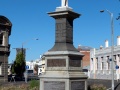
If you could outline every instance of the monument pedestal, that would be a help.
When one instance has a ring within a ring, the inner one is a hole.
[[[73,45],[73,20],[79,17],[80,15],[80,14],[73,12],[70,8],[66,7],[60,7],[62,8],[57,8],[55,12],[53,12],[47,13],[56,20],[56,27],[55,44],[49,51],[44,54],[45,58],[45,73],[41,75],[40,76],[40,90],[87,90],[87,84],[86,79],[87,81],[87,77],[82,71],[82,67],[81,62],[82,58],[84,55],[79,52]]]
[[[83,78],[83,81],[82,79],[74,80],[76,79],[69,80],[71,79],[56,78],[52,79],[48,78],[44,79],[41,79],[40,90],[87,90],[86,86],[86,82]]]
[[[40,76],[40,90],[87,90],[87,84],[86,79],[87,81],[87,77],[82,71],[81,64],[81,60],[83,55],[78,52],[70,51],[53,51],[49,52],[49,50],[46,54],[45,52],[45,66],[46,70],[45,73]]]

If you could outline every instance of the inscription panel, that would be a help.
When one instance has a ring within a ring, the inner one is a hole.
[[[64,59],[47,59],[47,67],[65,67],[66,65],[66,60]]]
[[[65,90],[65,82],[61,81],[44,81],[44,90]]]
[[[71,90],[85,90],[85,81],[72,81],[71,84]]]
[[[81,65],[81,61],[79,60],[69,60],[69,66],[72,67],[80,67]]]

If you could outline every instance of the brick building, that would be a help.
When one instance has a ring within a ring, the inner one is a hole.
[[[78,48],[79,52],[83,54],[84,54],[83,60],[82,61],[82,65],[83,69],[88,69],[90,65],[90,49],[92,49],[92,48],[87,46],[83,46],[79,45]]]

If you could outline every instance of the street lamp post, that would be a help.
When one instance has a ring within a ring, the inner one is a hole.
[[[23,45],[28,42],[31,40],[29,40],[22,43],[22,55],[25,59],[25,52],[26,48],[23,48]],[[23,74],[25,75],[24,78],[25,76],[25,81],[27,84],[27,72]],[[36,40],[40,40],[37,38],[33,39]],[[24,54],[23,52],[24,49]]]
[[[31,40],[28,40],[22,43],[22,47],[23,49],[23,45]],[[34,38],[33,40],[40,40],[38,38]]]
[[[119,15],[116,19],[117,20],[119,20],[120,18],[120,12]]]
[[[24,52],[23,54],[23,50],[24,50],[27,48],[23,49],[25,48],[23,47],[25,43],[29,42],[31,40],[28,40],[22,43],[22,49],[21,47],[22,50],[22,55],[26,54]],[[34,38],[33,40],[40,40],[38,38]]]
[[[27,49],[23,47],[25,43],[29,42],[29,41],[32,39],[28,40],[22,43],[22,48],[12,48],[15,49],[16,49],[16,53],[17,51],[17,49],[21,49],[20,50],[22,54],[22,55],[26,53],[23,53],[23,50]],[[38,38],[34,38],[33,40],[40,40]]]
[[[112,13],[108,10],[106,8],[106,11],[110,14],[111,20],[111,60],[112,58],[111,65],[111,73],[112,81],[112,85],[111,89],[114,90],[114,60],[113,56],[114,48],[114,31],[113,18],[113,13]],[[99,11],[102,12],[104,12],[104,10]]]

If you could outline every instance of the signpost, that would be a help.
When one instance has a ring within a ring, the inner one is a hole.
[[[29,67],[27,64],[25,68],[27,69],[25,70],[29,69]]]

